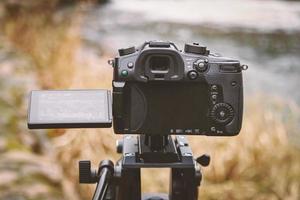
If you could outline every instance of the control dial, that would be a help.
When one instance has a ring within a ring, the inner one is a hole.
[[[226,103],[219,103],[215,105],[214,105],[211,112],[211,116],[214,121],[221,124],[227,124],[232,120],[234,116],[234,112],[233,107]]]
[[[128,55],[134,53],[135,53],[136,50],[134,46],[132,47],[124,48],[117,50],[119,51],[119,55],[121,56]]]
[[[206,55],[207,51],[207,48],[205,46],[201,46],[197,43],[192,43],[194,44],[185,44],[184,51],[187,53],[192,53],[197,54]]]

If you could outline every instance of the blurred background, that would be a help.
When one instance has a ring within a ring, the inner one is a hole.
[[[108,158],[116,161],[119,156],[115,152],[115,141],[119,136],[114,135],[111,129],[28,131],[26,123],[28,92],[34,89],[111,88],[112,69],[107,63],[108,59],[115,56],[118,48],[141,44],[146,40],[156,39],[173,41],[182,49],[185,42],[198,42],[206,46],[213,52],[238,59],[250,67],[244,74],[245,96],[245,113],[242,131],[239,136],[230,138],[207,137],[203,136],[189,138],[196,156],[206,152],[211,155],[212,161],[210,166],[203,169],[204,177],[200,191],[200,199],[241,199],[300,200],[300,75],[300,1],[252,0],[223,0],[217,1],[181,0],[40,0],[0,0],[0,199],[17,200],[59,199],[68,200],[91,199],[94,186],[78,185],[78,159],[90,159],[95,167],[100,160]],[[168,170],[152,169],[143,171],[143,192],[168,192]]]

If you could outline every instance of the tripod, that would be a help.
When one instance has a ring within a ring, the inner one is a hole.
[[[112,161],[108,160],[104,160],[100,162],[98,170],[91,170],[91,166],[90,161],[79,161],[79,183],[98,183],[92,200],[179,200],[197,200],[198,196],[198,188],[200,185],[202,177],[199,164],[202,166],[208,166],[211,158],[207,155],[203,155],[194,160],[191,149],[185,136],[176,136],[174,139],[170,136],[163,136],[159,135],[155,136],[143,135],[139,136],[125,135],[122,140],[118,141],[117,146],[117,152],[122,154],[121,159],[114,165]],[[141,190],[141,168],[171,168],[170,174],[169,195],[165,194],[146,194],[142,195]]]

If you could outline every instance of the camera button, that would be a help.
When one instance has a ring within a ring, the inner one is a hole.
[[[212,85],[211,88],[213,90],[217,90],[218,89],[217,85]]]
[[[199,72],[201,73],[205,72],[208,68],[208,64],[206,63],[202,60],[197,60],[197,61],[193,63],[194,68]]]
[[[198,73],[195,71],[189,71],[188,74],[189,79],[194,80],[198,77]]]
[[[210,97],[214,100],[218,99],[217,98],[217,94],[216,96],[215,94]]]
[[[186,134],[192,134],[193,130],[192,132],[192,129],[187,129],[183,132]]]
[[[183,132],[184,134],[183,129],[176,129],[175,132],[177,134],[183,134]]]
[[[126,70],[122,70],[121,73],[122,78],[123,77],[127,77],[128,75],[128,71]]]
[[[132,67],[133,69],[134,64],[131,62],[130,61],[127,65],[127,67],[131,69]]]

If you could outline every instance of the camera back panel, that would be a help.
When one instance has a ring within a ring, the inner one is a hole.
[[[136,50],[134,47],[120,50],[120,56],[115,58],[114,63],[113,98],[113,118],[115,133],[121,134],[176,135],[197,135],[220,136],[228,136],[237,135],[241,129],[243,109],[243,92],[242,67],[239,61],[210,53],[206,48],[196,44],[186,44],[184,53],[178,49],[174,44],[165,42],[147,42]]]

